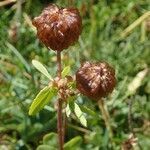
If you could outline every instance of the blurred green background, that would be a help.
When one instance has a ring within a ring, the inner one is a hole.
[[[49,81],[34,68],[31,63],[32,59],[38,60],[47,66],[47,68],[54,78],[56,75],[56,56],[54,51],[49,51],[40,43],[36,37],[36,31],[31,21],[34,17],[39,15],[42,9],[50,3],[54,2],[61,6],[75,6],[80,10],[83,21],[83,31],[78,43],[63,52],[63,66],[71,65],[72,71],[72,76],[84,60],[99,61],[107,61],[115,67],[117,79],[117,86],[113,93],[107,98],[106,102],[111,118],[111,123],[114,134],[113,140],[115,144],[114,148],[111,147],[107,131],[99,110],[97,104],[82,96],[76,101],[80,104],[86,106],[96,113],[86,114],[88,124],[87,128],[82,127],[79,122],[71,118],[68,121],[66,137],[66,142],[77,136],[81,137],[70,150],[120,150],[123,141],[127,139],[130,133],[128,123],[129,101],[132,101],[132,123],[133,129],[138,139],[139,145],[136,149],[146,150],[150,150],[150,76],[147,71],[150,65],[150,16],[143,20],[127,35],[122,36],[125,29],[141,16],[150,10],[150,0],[70,0],[66,1],[62,0],[53,1],[47,0],[19,0],[5,5],[4,1],[0,1],[0,150],[34,150],[41,144],[43,136],[51,132],[56,132],[56,112],[54,108],[55,100],[37,115],[32,117],[28,116],[28,109],[33,99],[40,89],[46,85]],[[139,72],[144,76],[136,77]],[[139,81],[137,88],[134,88]],[[128,88],[129,84],[131,88]]]

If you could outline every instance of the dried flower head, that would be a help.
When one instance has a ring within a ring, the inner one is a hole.
[[[51,4],[46,8],[44,9],[39,17],[35,17],[33,21],[33,25],[37,28],[37,35],[41,42],[45,44],[47,47],[52,49],[53,50],[62,51],[62,50],[67,48],[71,45],[78,40],[78,38],[81,33],[82,21],[78,10],[74,8],[60,8],[56,5],[55,4]]]
[[[76,74],[76,78],[77,86],[78,90],[83,94],[93,99],[98,100],[102,97],[104,97],[106,96],[113,91],[114,88],[116,83],[115,73],[114,69],[110,66],[109,65],[108,63],[104,62],[95,63],[85,62],[79,69]]]

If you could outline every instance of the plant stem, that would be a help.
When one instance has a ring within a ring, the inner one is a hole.
[[[58,105],[57,112],[57,129],[59,141],[59,150],[63,150],[64,139],[64,135],[63,131],[64,133],[63,128],[63,117],[62,108],[62,104],[63,102],[61,98],[59,98],[58,101],[57,107]],[[60,79],[61,77],[61,69],[62,71],[61,64],[61,52],[57,51],[57,69],[58,67],[57,73],[57,75]]]
[[[15,2],[18,2],[16,3],[17,7],[15,16],[14,20],[16,23],[16,33],[17,35],[16,36],[18,40],[20,36],[20,31],[19,33],[21,22],[22,12],[22,8],[23,0],[19,0]]]
[[[60,99],[58,99],[58,103],[57,107],[58,105],[57,114],[58,115],[57,122],[57,129],[59,141],[59,150],[63,150],[64,139],[63,138],[63,128],[62,124],[63,126],[62,113],[62,100]]]
[[[102,116],[104,120],[106,127],[109,133],[110,140],[112,141],[113,135],[112,129],[110,123],[110,118],[109,113],[106,107],[106,105],[104,105],[104,103],[103,99],[100,99],[98,102],[99,109],[101,110]]]
[[[64,113],[63,124],[63,143],[65,138],[67,126],[67,118],[66,113]]]
[[[58,67],[57,73],[57,75],[60,79],[61,77],[61,69],[62,71],[61,64],[61,52],[57,51],[57,69]]]

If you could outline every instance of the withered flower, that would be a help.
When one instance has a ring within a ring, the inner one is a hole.
[[[101,98],[106,96],[113,91],[114,88],[116,84],[115,72],[114,70],[108,63],[104,62],[95,63],[85,62],[79,69],[76,74],[76,81],[78,90],[84,95],[88,96],[90,98],[95,100],[99,100]]]
[[[37,35],[40,41],[47,47],[52,49],[53,50],[62,51],[62,50],[67,48],[71,45],[75,43],[78,39],[80,34],[81,34],[82,22],[78,9],[72,8],[60,8],[56,5],[54,4],[52,4],[43,10],[39,17],[35,17],[33,21],[33,25],[37,28]]]

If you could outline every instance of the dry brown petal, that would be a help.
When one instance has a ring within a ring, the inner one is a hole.
[[[115,72],[114,70],[108,63],[104,62],[95,63],[85,62],[79,69],[76,74],[76,81],[78,90],[83,94],[93,99],[98,100],[102,97],[104,97],[108,95],[108,94],[112,92],[116,84]]]
[[[45,44],[46,46],[47,47],[52,49],[53,50],[62,51],[62,50],[67,48],[78,40],[79,36],[81,33],[82,22],[78,9],[72,8],[60,8],[56,5],[54,4],[52,4],[43,10],[39,17],[35,17],[33,21],[33,25],[37,28],[37,35],[41,42]]]

